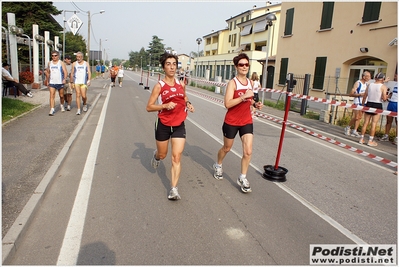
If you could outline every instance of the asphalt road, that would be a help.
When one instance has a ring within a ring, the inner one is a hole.
[[[140,76],[127,70],[123,88],[102,88],[103,80],[93,87],[89,113],[80,117],[71,112],[59,113],[50,119],[64,120],[66,124],[42,122],[43,140],[32,140],[46,144],[50,140],[56,144],[61,144],[68,139],[78,123],[85,120],[73,143],[69,148],[29,226],[18,244],[18,248],[7,263],[14,265],[52,265],[56,264],[113,265],[186,264],[201,265],[276,265],[309,264],[309,245],[314,244],[397,244],[397,176],[393,174],[394,169],[381,163],[302,132],[288,127],[285,135],[280,165],[288,169],[287,182],[273,183],[262,178],[263,166],[275,163],[281,128],[280,124],[261,118],[255,120],[255,134],[252,164],[247,176],[253,189],[251,194],[242,194],[236,182],[239,172],[241,148],[238,137],[231,153],[224,159],[224,180],[218,181],[212,177],[212,167],[222,140],[221,127],[225,111],[220,101],[222,97],[209,92],[188,88],[189,97],[196,110],[186,121],[187,140],[182,161],[183,168],[178,188],[183,200],[173,202],[167,200],[170,172],[170,154],[157,170],[151,169],[150,160],[155,146],[153,127],[156,114],[144,111],[150,93],[139,86]],[[38,178],[49,169],[62,147],[56,145],[53,149],[44,146],[32,149],[32,155],[39,152],[43,158],[32,157],[31,170]],[[321,125],[317,130],[320,134],[359,147],[354,139],[343,138],[341,128],[327,127],[321,122],[306,121],[306,127]],[[360,148],[382,157],[397,161],[397,154],[387,143],[377,149],[361,146]],[[3,156],[6,143],[23,139],[29,146],[29,133],[5,140],[6,130],[10,125],[3,128]],[[27,123],[35,112],[12,123]],[[3,180],[6,189],[15,183],[11,180]],[[32,186],[20,181],[21,185],[32,190]],[[151,89],[157,78],[148,82]],[[24,164],[17,161],[22,172]],[[44,106],[41,115],[49,111]],[[289,114],[296,120],[296,114]],[[9,195],[15,195],[16,189]]]

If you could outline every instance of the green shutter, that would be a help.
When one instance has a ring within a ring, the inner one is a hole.
[[[294,8],[292,8],[287,10],[286,15],[285,27],[284,34],[285,36],[290,35],[292,35],[293,22],[294,12]]]
[[[286,83],[286,78],[288,67],[288,58],[282,58],[281,60],[280,67],[279,84],[281,84],[281,85]]]
[[[323,89],[325,75],[325,71],[326,67],[327,57],[317,57],[316,59],[316,63],[315,67],[313,83],[313,88],[318,89]]]
[[[328,29],[332,27],[332,20],[334,8],[334,2],[323,2],[322,18],[321,21],[320,29]]]
[[[375,21],[379,19],[380,10],[381,6],[381,2],[366,2],[364,7],[364,11],[362,20],[363,24],[364,22]]]

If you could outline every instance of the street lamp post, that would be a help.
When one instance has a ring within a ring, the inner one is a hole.
[[[268,73],[267,69],[269,53],[270,44],[269,46],[271,30],[271,26],[273,26],[273,21],[275,21],[277,19],[275,15],[276,14],[271,13],[267,15],[266,14],[266,19],[268,27],[268,37],[266,47],[266,55],[265,64],[263,70],[263,74],[262,85],[265,89],[266,88],[267,78]],[[262,95],[262,104],[264,101],[264,96],[265,92],[263,90]]]
[[[88,53],[87,60],[89,64],[89,66],[91,66],[90,61],[90,35],[91,21],[91,17],[97,14],[101,14],[105,12],[105,10],[100,10],[100,12],[92,14],[93,15],[90,15],[90,11],[87,11],[88,17],[88,34],[87,49]]]
[[[201,38],[197,38],[196,41],[198,45],[197,56],[196,71],[196,79],[198,79],[198,65],[199,51],[199,47],[202,41],[202,40]],[[197,86],[197,81],[196,84]]]
[[[65,12],[73,12],[75,14],[80,12],[78,11],[74,11],[64,10],[63,13],[63,43],[62,47],[63,46],[62,58],[64,61],[65,57],[65,35],[66,27],[65,22],[66,24]]]

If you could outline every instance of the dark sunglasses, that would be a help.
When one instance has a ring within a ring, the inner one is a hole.
[[[53,57],[59,56],[56,54],[52,54],[54,55],[50,55]]]
[[[249,63],[238,63],[239,68],[240,67],[245,67],[243,66],[248,67],[249,67]]]

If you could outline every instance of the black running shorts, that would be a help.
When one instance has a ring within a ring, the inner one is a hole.
[[[158,141],[165,141],[170,139],[171,138],[186,138],[186,131],[184,122],[182,122],[182,124],[178,126],[167,126],[163,124],[159,118],[158,117],[155,123],[155,139]]]
[[[249,124],[242,126],[234,126],[224,123],[222,127],[223,134],[226,138],[230,139],[234,139],[237,133],[238,132],[239,132],[240,138],[244,135],[247,134],[253,134],[253,124]]]

